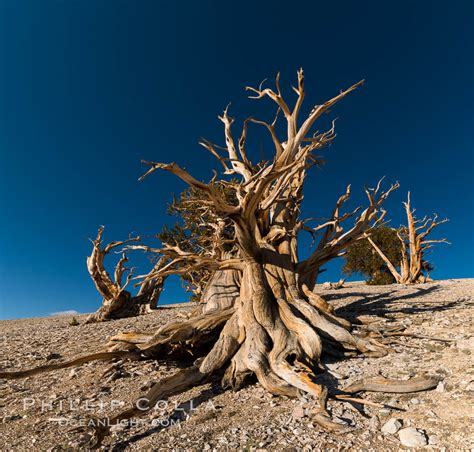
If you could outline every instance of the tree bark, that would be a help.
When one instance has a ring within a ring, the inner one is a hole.
[[[278,74],[275,89],[249,88],[255,99],[268,98],[278,106],[276,118],[271,124],[252,118],[245,119],[239,140],[234,139],[232,129],[233,120],[226,109],[220,119],[224,123],[225,149],[204,141],[204,147],[217,157],[226,174],[236,176],[239,182],[227,182],[227,187],[234,187],[237,202],[229,202],[217,187],[215,177],[208,183],[201,182],[175,163],[159,163],[144,161],[150,167],[140,180],[157,170],[167,170],[204,195],[203,205],[210,209],[215,219],[215,234],[201,253],[187,251],[176,244],[165,244],[157,251],[165,260],[165,265],[157,266],[141,279],[143,284],[157,284],[170,274],[182,274],[203,269],[213,274],[203,296],[205,303],[202,310],[184,321],[172,322],[151,335],[123,334],[113,338],[108,349],[138,351],[140,356],[154,358],[182,355],[202,357],[190,369],[162,382],[149,398],[164,397],[205,381],[213,375],[222,376],[223,387],[240,388],[252,374],[272,394],[296,396],[300,390],[312,394],[321,405],[315,420],[328,430],[340,430],[341,426],[331,421],[326,409],[327,390],[315,381],[314,371],[325,351],[342,354],[355,352],[378,356],[386,354],[386,347],[375,339],[353,332],[350,322],[336,316],[330,305],[312,291],[316,277],[322,264],[342,254],[347,246],[363,238],[367,231],[383,219],[382,203],[399,184],[394,184],[386,192],[380,191],[380,181],[375,189],[366,189],[369,205],[359,213],[359,209],[343,214],[340,209],[349,198],[350,186],[339,199],[331,217],[321,225],[311,228],[300,218],[304,182],[309,168],[320,161],[313,153],[330,144],[335,136],[334,122],[327,132],[310,133],[316,119],[363,83],[358,83],[326,102],[315,106],[303,121],[299,121],[299,115],[305,95],[303,70],[298,72],[297,100],[291,109],[280,92]],[[126,242],[115,242],[102,249],[100,229],[92,254],[88,260],[89,271],[99,291],[114,304],[131,305],[126,300],[118,302],[130,277],[130,272],[125,283],[121,284],[125,254],[116,269],[114,283],[103,267],[103,258],[110,249]],[[250,123],[265,126],[276,149],[272,161],[252,165],[245,148],[247,127]],[[298,253],[298,238],[301,231],[322,235],[320,242],[306,260],[300,260]],[[235,231],[230,254],[226,252],[222,231],[223,221],[230,221]],[[278,137],[275,125],[281,111],[287,130],[283,140]],[[116,415],[113,419],[125,419],[141,414],[132,408]],[[354,218],[354,225],[346,231],[341,224],[350,218]],[[100,443],[107,431],[96,431],[96,445]],[[127,249],[152,249],[133,245]]]

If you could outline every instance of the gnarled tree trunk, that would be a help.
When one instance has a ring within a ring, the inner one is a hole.
[[[249,375],[255,375],[262,386],[273,393],[293,396],[300,390],[307,392],[324,402],[326,390],[314,380],[313,369],[317,366],[323,350],[345,350],[382,355],[386,352],[380,344],[352,333],[350,323],[337,317],[327,303],[311,291],[321,265],[344,252],[345,248],[362,237],[368,229],[384,217],[379,208],[398,183],[385,192],[380,192],[380,186],[367,191],[369,206],[359,214],[359,209],[347,214],[340,214],[341,206],[349,199],[350,189],[339,199],[332,216],[327,222],[311,229],[299,218],[304,181],[309,167],[318,162],[311,153],[331,142],[335,135],[334,128],[320,134],[308,135],[313,124],[320,115],[359,85],[355,85],[324,104],[315,107],[302,125],[298,126],[298,116],[304,97],[304,78],[301,70],[298,74],[298,100],[291,110],[281,95],[277,77],[277,91],[248,88],[259,98],[268,97],[277,104],[287,123],[287,138],[280,141],[275,130],[275,121],[271,124],[252,118],[246,120],[239,140],[235,141],[232,132],[233,119],[229,117],[226,109],[220,119],[224,123],[227,157],[223,157],[217,152],[218,147],[207,141],[202,143],[222,164],[225,173],[238,175],[242,181],[233,184],[238,202],[230,205],[215,187],[215,182],[204,184],[174,163],[168,164],[148,162],[150,169],[141,179],[160,168],[171,172],[208,197],[206,203],[214,209],[216,219],[230,219],[235,229],[236,252],[230,256],[223,253],[217,226],[214,244],[208,252],[200,255],[187,252],[178,246],[165,245],[160,251],[173,262],[187,262],[187,271],[205,266],[214,273],[204,294],[206,305],[202,315],[179,324],[163,327],[141,350],[145,353],[155,353],[176,340],[194,347],[218,330],[218,338],[202,360],[196,363],[197,380],[201,382],[211,375],[223,371],[222,383],[224,387],[239,388]],[[275,157],[271,163],[255,166],[248,159],[245,147],[248,123],[263,125],[269,132],[275,146]],[[301,230],[308,230],[314,234],[324,230],[323,238],[308,259],[299,261],[296,238]],[[322,403],[318,422],[330,429],[339,428],[329,420]],[[150,274],[143,281],[159,275],[182,273],[183,266],[178,270],[169,267]],[[357,215],[353,227],[346,232],[342,227],[341,222]],[[198,323],[212,320],[213,329],[206,332]],[[116,347],[122,338],[117,337],[115,341]],[[163,385],[157,385],[162,396]],[[130,416],[122,413],[116,419]],[[98,432],[99,440],[104,432]],[[222,314],[229,316],[223,321]]]
[[[225,310],[233,307],[239,299],[240,295],[241,277],[241,273],[236,270],[217,270],[211,277],[203,293],[200,301],[201,305],[202,313],[211,313],[218,310]]]
[[[398,183],[381,193],[380,182],[375,189],[365,190],[370,204],[363,210],[343,214],[339,211],[349,197],[349,187],[338,201],[332,216],[322,225],[311,228],[300,217],[304,182],[309,168],[319,162],[313,153],[331,143],[335,136],[334,126],[324,133],[311,133],[312,126],[320,116],[362,83],[358,83],[323,104],[315,106],[303,121],[298,120],[305,95],[303,70],[298,71],[297,100],[291,109],[280,92],[278,75],[275,90],[248,88],[256,99],[269,98],[278,105],[277,115],[272,123],[249,118],[244,121],[240,138],[235,141],[232,130],[233,120],[226,109],[220,119],[224,123],[225,149],[206,140],[201,144],[220,161],[226,175],[238,176],[238,182],[224,182],[235,191],[235,202],[229,202],[218,188],[215,178],[208,183],[200,182],[175,163],[165,164],[144,161],[151,167],[141,179],[159,169],[169,171],[206,196],[202,203],[215,219],[214,235],[207,248],[200,253],[188,251],[175,244],[166,244],[159,250],[129,244],[126,249],[141,249],[157,252],[166,258],[166,264],[141,277],[144,286],[172,274],[182,274],[204,268],[213,275],[203,295],[205,305],[201,312],[188,319],[163,326],[153,335],[123,333],[112,338],[107,353],[133,357],[139,356],[152,358],[184,354],[200,357],[192,367],[154,385],[145,396],[151,409],[156,401],[218,376],[224,387],[238,388],[252,375],[272,394],[295,396],[300,390],[313,395],[321,406],[313,419],[329,430],[340,430],[341,426],[332,422],[326,409],[327,390],[317,382],[314,372],[324,352],[342,354],[355,352],[381,356],[386,353],[385,347],[378,341],[355,332],[347,320],[337,317],[330,305],[312,291],[321,265],[344,252],[346,247],[363,237],[368,230],[383,219],[384,214],[380,207]],[[267,128],[275,148],[273,161],[254,164],[248,158],[245,145],[249,123]],[[301,260],[298,254],[298,237],[303,230],[315,234],[323,232],[320,242],[307,259]],[[105,290],[120,292],[119,285],[111,285],[91,255],[90,261],[98,288],[106,281]],[[110,424],[145,413],[134,407],[111,417]],[[224,240],[222,232],[227,221],[233,225],[232,252],[227,252],[229,237]],[[277,134],[275,125],[280,111],[284,117],[287,132],[281,139]],[[95,440],[98,445],[108,432],[108,428],[95,428]],[[342,223],[353,216],[355,222],[350,229],[344,231]],[[94,248],[100,262],[104,257],[99,251],[100,232]],[[120,267],[115,281],[120,281]],[[4,378],[14,374],[0,373]]]

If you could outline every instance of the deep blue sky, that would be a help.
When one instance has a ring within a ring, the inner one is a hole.
[[[307,104],[322,102],[363,77],[367,84],[344,100],[330,115],[339,116],[337,142],[325,153],[327,166],[311,174],[306,193],[305,212],[310,216],[326,216],[347,182],[353,184],[353,206],[362,201],[362,188],[386,174],[388,181],[400,180],[402,187],[386,205],[395,227],[403,221],[401,202],[409,189],[420,213],[438,212],[452,220],[436,233],[450,238],[452,246],[440,245],[432,257],[436,267],[435,278],[473,277],[472,206],[473,54],[473,1],[302,1],[298,2],[276,1],[102,1],[0,0],[0,318],[45,315],[52,312],[73,309],[83,312],[94,311],[101,301],[85,269],[85,260],[98,225],[106,225],[106,240],[125,238],[131,230],[152,235],[167,220],[165,210],[171,194],[185,187],[168,174],[156,174],[140,184],[136,179],[143,171],[140,158],[179,162],[202,178],[209,179],[211,165],[218,166],[196,143],[201,135],[218,142],[223,131],[216,117],[230,100],[233,115],[240,118],[256,113],[269,119],[271,110],[246,99],[243,87],[282,72],[282,87],[294,82],[295,72],[301,65],[306,71]],[[163,293],[162,302],[177,301],[184,298],[175,282]],[[321,280],[339,278],[340,263],[333,263]]]

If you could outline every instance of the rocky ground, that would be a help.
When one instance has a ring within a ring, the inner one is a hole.
[[[328,370],[318,377],[331,388],[343,388],[363,377],[380,375],[401,379],[424,375],[438,376],[441,381],[435,390],[411,394],[359,393],[368,400],[388,405],[393,408],[380,408],[330,401],[329,407],[334,417],[347,425],[347,432],[337,434],[326,433],[312,420],[311,413],[315,401],[305,397],[295,400],[272,397],[256,383],[237,392],[224,392],[212,385],[196,388],[159,405],[151,414],[130,426],[119,426],[102,447],[107,450],[178,449],[212,450],[221,449],[270,450],[288,448],[311,450],[381,450],[385,451],[423,447],[427,450],[466,450],[474,447],[474,366],[473,297],[474,279],[441,281],[412,287],[398,286],[371,287],[360,283],[347,283],[343,289],[315,289],[335,305],[340,315],[352,318],[361,315],[381,317],[384,324],[404,323],[407,332],[452,340],[447,342],[409,337],[396,337],[390,354],[383,358],[346,358],[342,360],[323,357]],[[0,380],[0,450],[69,450],[78,448],[78,434],[72,430],[91,417],[104,417],[136,399],[153,382],[175,371],[173,363],[116,361],[113,365],[98,362],[15,381]],[[160,310],[148,316],[92,325],[83,325],[85,316],[78,316],[79,326],[70,326],[71,316],[0,321],[1,356],[0,369],[13,370],[59,361],[71,356],[100,349],[110,336],[120,331],[152,331],[181,312],[186,312],[190,306]]]

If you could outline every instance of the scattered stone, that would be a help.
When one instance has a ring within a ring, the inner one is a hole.
[[[17,420],[22,419],[22,416],[18,415],[8,415],[2,418],[2,423],[5,423]]]
[[[469,351],[474,350],[474,336],[471,337],[466,339],[458,340],[456,343],[456,347],[460,349],[464,349]]]
[[[333,422],[334,422],[341,425],[348,426],[349,424],[349,423],[337,416],[334,416],[333,418]]]
[[[474,380],[469,382],[468,382],[465,387],[465,391],[474,391]]]
[[[110,427],[110,431],[113,433],[117,433],[115,434],[122,432],[128,427],[127,423],[119,423],[115,424]]]
[[[43,359],[42,355],[38,352],[36,351],[32,351],[34,352],[30,353],[31,358],[36,359],[34,360],[39,360]]]
[[[120,370],[118,370],[114,372],[106,379],[107,384],[108,383],[110,383],[122,377],[122,373]]]
[[[148,450],[190,450],[196,445],[207,452],[225,450],[271,451],[277,449],[299,450],[306,452],[313,450],[402,450],[406,451],[441,450],[449,443],[449,450],[462,450],[469,441],[470,393],[474,372],[471,356],[460,351],[469,347],[464,341],[457,348],[454,343],[440,352],[426,353],[424,348],[410,348],[427,343],[413,338],[401,338],[408,346],[397,346],[400,352],[378,360],[365,357],[355,360],[322,358],[329,371],[318,373],[321,383],[335,389],[337,380],[343,375],[351,381],[381,373],[387,378],[406,379],[416,376],[421,372],[436,375],[442,380],[435,391],[416,394],[366,394],[367,399],[391,406],[409,409],[410,416],[394,434],[385,434],[381,428],[393,417],[401,419],[401,415],[392,409],[381,411],[363,405],[360,414],[349,404],[338,401],[329,401],[334,422],[345,421],[356,427],[343,435],[325,432],[313,421],[310,411],[317,403],[313,396],[305,396],[298,400],[271,396],[258,383],[236,392],[223,392],[209,384],[203,392],[198,388],[168,401],[166,410],[161,405],[136,425],[132,422],[129,428],[112,427],[113,436],[107,444],[126,444],[132,438],[141,438],[133,447]],[[77,441],[79,434],[47,420],[51,417],[63,417],[71,420],[71,426],[78,425],[89,417],[101,419],[127,408],[141,392],[138,388],[144,387],[146,392],[157,381],[174,373],[178,369],[174,363],[139,361],[122,363],[97,361],[86,365],[16,381],[0,379],[0,426],[4,421],[0,444],[1,450],[47,450],[61,452],[67,449],[69,441],[75,441],[75,450],[85,450],[87,446]],[[0,325],[0,338],[5,336],[4,354],[0,360],[0,370],[18,370],[40,365],[55,363],[52,352],[59,352],[64,359],[98,349],[106,339],[119,331],[151,331],[175,318],[175,310],[162,309],[141,317],[88,325],[84,323],[85,316],[76,316],[81,325],[73,328],[68,326],[69,317],[60,321],[52,319],[17,320]],[[472,292],[474,281],[469,280],[469,288],[465,282],[452,283],[442,292],[418,293],[418,287],[408,288],[416,297],[384,305],[384,320],[371,316],[382,328],[403,322],[413,314],[408,311],[399,314],[395,311],[413,307],[414,303],[430,307],[434,301],[440,304],[452,303],[456,298],[451,291]],[[472,311],[457,304],[445,310],[437,310],[425,315],[422,327],[411,327],[408,331],[434,337],[462,337],[468,340],[470,323],[466,320]],[[341,317],[351,316],[366,311],[354,301],[364,297],[356,294],[346,301],[345,293],[367,293],[366,301],[396,291],[388,297],[404,295],[397,286],[377,287],[349,283],[337,294],[332,290],[327,299],[338,309],[352,302],[347,311],[341,310]],[[409,427],[430,429],[425,438],[425,447],[401,445],[399,431]],[[194,401],[190,421],[172,425],[168,420],[175,422],[188,395]],[[119,380],[109,383],[104,381],[119,369],[122,373]],[[35,400],[35,405],[22,410],[23,400]],[[54,411],[47,409],[41,412],[42,402],[53,405]],[[133,382],[124,380],[129,372],[133,377]],[[190,311],[195,307],[184,307],[177,310]],[[413,404],[412,398],[419,399],[420,405]],[[214,405],[222,406],[222,410],[214,411]],[[453,319],[453,313],[459,313],[459,320]],[[339,382],[337,389],[346,386]],[[28,418],[21,417],[27,411]]]
[[[428,350],[431,352],[442,352],[446,347],[445,345],[441,344],[426,344],[425,346],[427,350]]]
[[[88,433],[84,433],[80,435],[80,437],[76,440],[71,442],[70,445],[71,447],[75,448],[79,448],[89,443],[92,438],[92,435]]]
[[[389,434],[394,434],[398,432],[402,426],[402,424],[400,420],[393,418],[391,418],[383,425],[381,429],[382,433]]]
[[[401,429],[398,433],[401,444],[408,447],[421,447],[427,445],[428,443],[426,436],[424,433],[412,427]]]
[[[375,415],[370,418],[368,427],[370,431],[378,431],[380,428],[380,421],[377,415]]]
[[[299,405],[295,407],[292,412],[292,417],[295,419],[300,419],[304,417],[305,417],[305,412],[304,408],[300,405]]]

